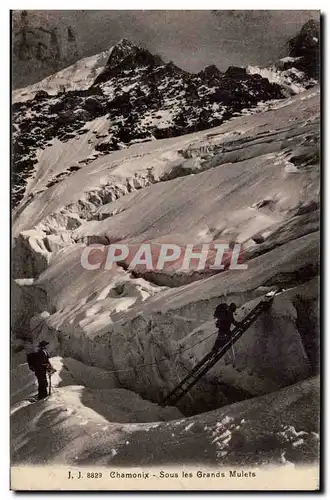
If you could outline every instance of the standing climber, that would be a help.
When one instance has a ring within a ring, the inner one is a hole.
[[[50,343],[44,340],[39,343],[39,348],[33,359],[33,366],[34,370],[38,383],[38,400],[43,399],[48,396],[47,390],[48,384],[47,377],[47,373],[52,373],[54,370],[52,366],[49,361],[49,355],[45,347]]]
[[[231,331],[230,329],[231,325],[238,326],[239,324],[234,318],[234,314],[237,307],[235,303],[231,303],[229,306],[225,303],[220,303],[216,308],[214,313],[215,323],[218,330],[218,335],[212,350],[218,350],[231,339]]]

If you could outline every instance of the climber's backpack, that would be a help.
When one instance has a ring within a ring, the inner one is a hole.
[[[36,369],[38,358],[38,352],[33,352],[35,353],[31,353],[27,354],[27,361],[29,368],[31,371],[35,371]]]
[[[233,314],[229,308],[228,304],[224,303],[220,303],[216,308],[214,313],[214,317],[216,320],[216,324],[217,328],[226,330],[230,329],[231,324],[233,320]]]

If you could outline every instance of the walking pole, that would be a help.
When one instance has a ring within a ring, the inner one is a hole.
[[[51,389],[52,391],[51,382],[51,373],[48,373],[49,379],[49,397],[51,394]]]
[[[233,364],[233,368],[235,368],[236,364],[235,354],[234,350],[234,346],[232,342],[231,346],[232,356]]]

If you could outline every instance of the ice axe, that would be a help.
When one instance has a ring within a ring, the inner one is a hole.
[[[50,396],[52,391],[51,380],[51,375],[52,375],[49,371],[48,375],[49,379],[49,396]]]
[[[232,356],[233,368],[237,367],[236,366],[236,361],[234,347],[233,343],[231,343],[231,352]]]

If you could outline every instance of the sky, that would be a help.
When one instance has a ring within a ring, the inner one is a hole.
[[[188,71],[195,72],[210,64],[215,64],[223,71],[230,65],[245,66],[249,64],[256,65],[265,65],[286,54],[285,42],[296,33],[304,22],[311,18],[318,18],[318,11],[278,11],[274,10],[254,11],[230,11],[192,10],[188,11],[162,10],[145,11],[83,10],[77,11],[67,10],[51,11],[29,11],[29,19],[33,18],[37,24],[50,25],[63,24],[72,26],[77,34],[81,57],[85,57],[109,48],[121,38],[125,38],[162,56],[166,62],[170,60]]]

